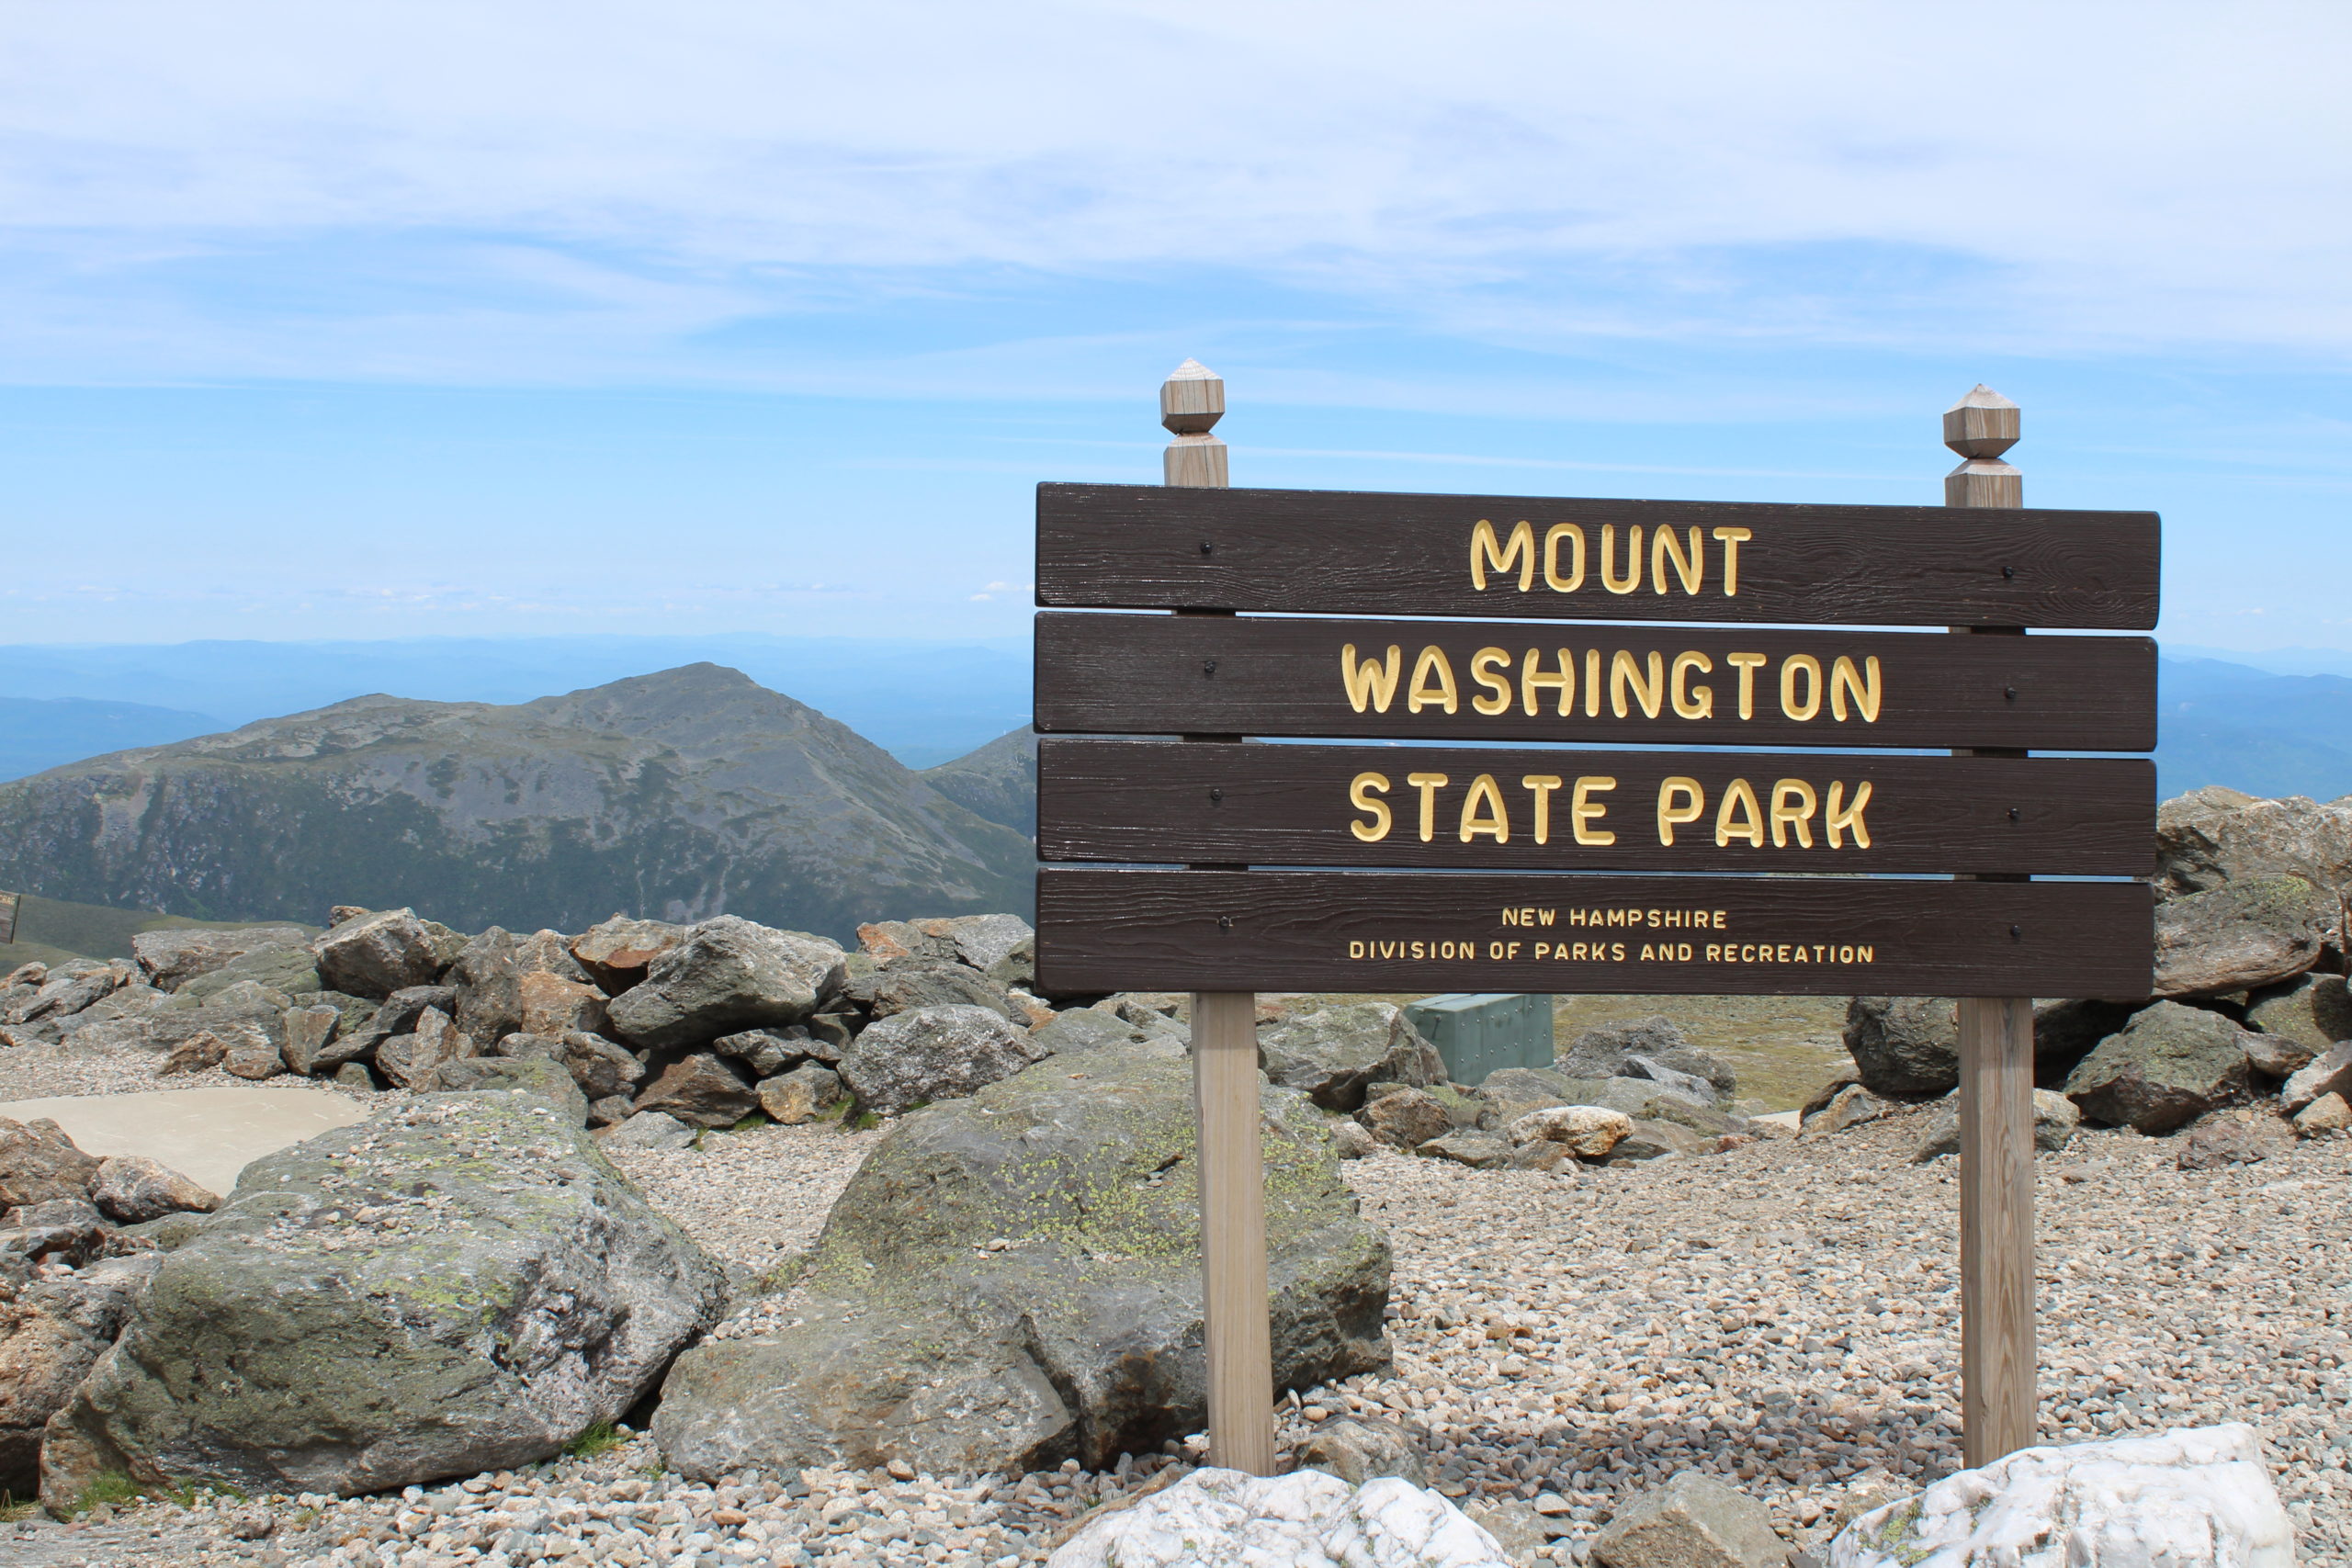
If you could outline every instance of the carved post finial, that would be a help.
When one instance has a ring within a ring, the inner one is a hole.
[[[1230,483],[1227,445],[1211,432],[1225,412],[1225,390],[1222,379],[1197,361],[1188,358],[1164,382],[1160,390],[1161,423],[1175,437],[1164,450],[1164,483],[1193,488],[1225,488]]]
[[[2020,407],[1981,383],[1943,414],[1943,442],[1964,460],[1945,478],[1946,505],[2014,508],[2023,506],[2021,470],[1999,459],[2021,436]]]

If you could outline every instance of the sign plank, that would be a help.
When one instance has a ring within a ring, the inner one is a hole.
[[[1972,873],[2145,876],[2154,870],[2154,765],[2143,759],[1995,759],[1806,753],[1487,750],[1304,745],[1230,747],[1050,738],[1040,742],[1038,850],[1043,860],[1521,870],[1630,870],[1872,874]]]
[[[2151,513],[1977,508],[1769,504],[1043,483],[1038,489],[1038,604],[1057,607],[1219,609],[1318,614],[1910,626],[1975,625],[2113,630],[2153,630],[2158,615],[2159,519]]]
[[[1646,877],[1318,872],[1217,872],[1042,868],[1038,878],[1039,985],[1048,994],[1235,988],[1367,992],[1449,991],[2146,997],[2151,982],[2153,891],[2144,884],[2120,882],[1991,883],[1796,877]]]
[[[2155,643],[2147,637],[1954,637],[1914,633],[1613,626],[1046,613],[1036,616],[1036,724],[1040,731],[1668,744],[2145,750],[2155,746]]]

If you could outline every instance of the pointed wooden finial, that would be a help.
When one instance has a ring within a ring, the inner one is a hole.
[[[1999,458],[2021,437],[2021,412],[2019,406],[1981,383],[1943,414],[1944,445],[1962,456],[1964,461],[1945,478],[1947,505],[1990,507],[2022,507],[2022,472]]]
[[[1188,358],[1165,380],[1160,390],[1161,423],[1175,437],[1164,453],[1164,483],[1196,488],[1226,488],[1229,482],[1226,443],[1210,433],[1225,412],[1224,381],[1197,360]]]

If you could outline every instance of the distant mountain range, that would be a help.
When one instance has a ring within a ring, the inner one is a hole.
[[[519,705],[548,694],[697,662],[722,663],[839,720],[913,768],[928,767],[960,756],[1029,720],[1030,652],[1025,639],[961,641],[719,634],[687,637],[444,637],[341,642],[202,641],[170,645],[0,645],[0,699],[43,699],[55,705],[0,703],[0,779],[22,776],[124,747],[158,745],[376,694],[428,701]]]
[[[1029,908],[1033,856],[1018,781],[1023,735],[922,775],[842,724],[729,668],[701,663],[515,705],[363,697],[218,734],[96,757],[0,787],[0,865],[12,886],[59,899],[216,920],[286,918],[319,922],[331,904],[413,905],[455,925],[582,928],[616,911],[686,921],[723,911],[847,939],[864,919]]]

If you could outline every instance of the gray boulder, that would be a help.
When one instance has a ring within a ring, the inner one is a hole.
[[[588,1100],[567,1070],[554,1061],[534,1057],[473,1057],[460,1058],[443,1063],[435,1072],[435,1087],[442,1091],[531,1093],[560,1111],[570,1125],[586,1125],[589,1114]]]
[[[162,1261],[159,1253],[87,1261],[74,1274],[40,1279],[22,1258],[0,1257],[0,1490],[14,1498],[28,1498],[38,1491],[40,1450],[45,1425],[60,1410],[122,1330],[141,1286]]]
[[[755,1080],[774,1077],[809,1055],[811,1037],[806,1027],[795,1025],[788,1028],[746,1031],[718,1037],[710,1043],[714,1054],[741,1064],[743,1070]]]
[[[617,1095],[633,1093],[647,1070],[633,1054],[596,1034],[575,1031],[560,1036],[512,1033],[499,1040],[494,1049],[497,1055],[507,1057],[536,1057],[558,1063],[568,1071],[585,1098],[592,1102]]]
[[[2234,882],[2291,874],[2330,890],[2352,886],[2352,807],[2342,801],[2322,805],[2300,796],[2264,800],[2215,785],[2164,802],[2158,811],[2157,843],[2160,896],[2209,892]]]
[[[1428,1486],[1426,1465],[1418,1442],[1403,1426],[1382,1418],[1340,1416],[1315,1426],[1294,1452],[1298,1467],[1319,1469],[1355,1487],[1380,1477],[1396,1477],[1416,1486]]]
[[[1862,1084],[1850,1084],[1836,1091],[1820,1109],[1806,1112],[1801,1121],[1801,1135],[1826,1135],[1887,1117],[1894,1107],[1871,1093]]]
[[[1713,1106],[1719,1096],[1713,1083],[1705,1077],[1674,1069],[1657,1058],[1633,1054],[1626,1058],[1627,1076],[1640,1077],[1657,1084],[1660,1089],[1686,1099],[1695,1105]]]
[[[692,927],[684,942],[650,962],[645,981],[612,999],[609,1010],[613,1031],[625,1041],[658,1048],[698,1043],[744,1028],[800,1022],[821,1009],[843,984],[843,954],[837,943],[806,933],[773,930],[737,917],[721,916]]]
[[[0,1011],[0,1024],[19,1025],[43,1021],[61,1021],[78,1014],[117,989],[128,977],[124,971],[110,964],[90,960],[75,960],[48,971],[43,982]]]
[[[1414,1152],[1425,1157],[1441,1158],[1477,1169],[1496,1168],[1508,1165],[1513,1153],[1513,1145],[1492,1132],[1457,1131],[1426,1140],[1414,1147]]]
[[[356,1038],[337,1041],[342,1014],[335,1009],[326,1004],[291,1007],[285,1015],[286,1034],[281,1052],[288,1071],[306,1076],[327,1073],[361,1054],[364,1043]],[[347,1048],[334,1050],[339,1043]]]
[[[2040,1088],[2060,1089],[2067,1077],[2098,1043],[2123,1028],[2144,1003],[2075,998],[2038,1002],[2034,1013],[2035,1081]]]
[[[633,1113],[608,1128],[600,1137],[605,1146],[628,1149],[677,1149],[691,1146],[698,1135],[697,1130],[666,1112],[655,1111]]]
[[[2058,1153],[2067,1147],[2081,1122],[2081,1111],[2061,1093],[2037,1088],[2033,1092],[2033,1139],[2036,1148],[2044,1153]],[[1961,1153],[1962,1134],[1957,1091],[1937,1107],[1914,1158],[1917,1164]]]
[[[147,1483],[215,1483],[251,1492],[370,1493],[544,1461],[595,1422],[616,1419],[640,1397],[675,1351],[716,1321],[726,1299],[723,1269],[622,1179],[585,1136],[532,1095],[452,1094],[420,1097],[254,1162],[227,1205],[161,1262],[132,1324],[51,1424],[42,1461],[42,1498],[61,1508],[110,1470]]]
[[[2310,970],[2339,931],[2343,913],[2335,895],[2296,876],[2268,876],[2232,882],[2218,889],[2169,899],[2156,906],[2154,996],[2164,998],[2203,996],[2275,985]]]
[[[570,943],[570,950],[581,965],[609,993],[616,994],[641,982],[650,963],[684,941],[688,928],[662,921],[629,919],[618,914],[582,933]]]
[[[187,981],[220,967],[240,956],[264,947],[307,945],[311,935],[298,925],[265,925],[222,929],[176,929],[137,932],[130,941],[134,958],[151,984],[164,991],[175,991]]]
[[[2268,1108],[2245,1108],[2202,1118],[2180,1137],[2176,1168],[2192,1171],[2257,1163],[2292,1150],[2298,1139],[2290,1124]]]
[[[1665,1484],[1622,1504],[1593,1546],[1592,1558],[1606,1568],[1786,1568],[1790,1549],[1774,1532],[1770,1508],[1703,1472],[1685,1471],[1671,1477]]]
[[[1678,1025],[1660,1014],[1603,1025],[1582,1032],[1555,1061],[1555,1069],[1570,1077],[1593,1079],[1652,1076],[1634,1065],[1635,1057],[1645,1058],[1671,1071],[1707,1079],[1719,1097],[1736,1093],[1737,1086],[1736,1072],[1720,1058],[1690,1043]]]
[[[1863,1086],[1878,1096],[1917,1096],[1946,1093],[1959,1083],[1959,1040],[1955,1001],[1947,998],[1855,997],[1849,1001],[1843,1038]]]
[[[447,965],[434,933],[409,908],[364,914],[334,927],[310,942],[323,987],[363,998],[381,999],[406,987],[435,984]]]
[[[455,1021],[458,1008],[458,993],[455,987],[439,985],[403,987],[385,998],[371,1021],[380,1037],[414,1032],[427,1009],[436,1010]],[[496,1038],[486,1034],[472,1034],[476,1040]]]
[[[2135,1015],[2124,1030],[2102,1042],[2068,1077],[2064,1092],[2088,1117],[2150,1134],[2168,1133],[2206,1111],[2242,1098],[2248,1085],[2249,1066],[2237,1024],[2222,1014],[2173,1002],[2161,1002]]]
[[[1024,1473],[1072,1458],[1092,1467],[1200,1428],[1205,1419],[1194,1126],[1190,1064],[1165,1055],[1110,1050],[1042,1063],[964,1100],[935,1105],[899,1122],[836,1201],[795,1305],[798,1325],[755,1338],[708,1341],[682,1356],[664,1387],[653,1434],[671,1465],[699,1479],[753,1465],[773,1474],[827,1461],[869,1466],[899,1461],[932,1474]],[[1266,1091],[1262,1116],[1273,1373],[1277,1386],[1305,1388],[1386,1364],[1381,1323],[1390,1262],[1385,1240],[1356,1215],[1319,1114],[1296,1094]]]
[[[1633,1131],[1611,1150],[1608,1163],[1616,1164],[1673,1156],[1690,1157],[1713,1152],[1714,1145],[1712,1139],[1691,1129],[1674,1122],[1650,1119],[1634,1118]]]
[[[839,1074],[863,1111],[895,1116],[920,1105],[965,1097],[1021,1070],[1043,1055],[1026,1032],[988,1008],[963,1004],[918,1008],[875,1022],[860,1033],[839,1065]]]
[[[635,1108],[641,1111],[662,1111],[691,1125],[708,1128],[731,1127],[760,1107],[752,1088],[731,1066],[710,1053],[694,1053],[673,1063],[635,1099]]]
[[[1025,1016],[1011,1000],[1005,988],[963,964],[905,960],[887,964],[874,977],[862,997],[876,1019],[921,1007],[950,1005],[977,1005],[995,1010],[1015,1023],[1026,1025]]]
[[[1354,1117],[1381,1142],[1400,1149],[1412,1149],[1456,1130],[1446,1107],[1424,1089],[1406,1086],[1367,1101]]]
[[[960,963],[996,979],[1000,985],[1026,984],[1034,965],[1035,929],[1015,915],[999,914],[869,923],[857,928],[862,950],[885,964],[905,957],[924,961]]]
[[[2287,1081],[2279,1094],[2279,1106],[2289,1113],[2296,1112],[2331,1093],[2352,1099],[2352,1043],[2338,1045],[2297,1071]]]
[[[600,1031],[605,1024],[605,995],[571,951],[568,938],[546,929],[522,939],[494,926],[469,942],[448,971],[457,991],[453,1014],[460,1029],[478,1040],[496,1040],[514,1032],[557,1035],[574,1030]]]
[[[43,1118],[23,1123],[0,1116],[0,1210],[60,1199],[86,1201],[101,1161],[81,1150],[54,1121]]]
[[[149,1157],[131,1156],[111,1156],[102,1160],[91,1185],[91,1201],[107,1218],[120,1224],[138,1224],[177,1212],[210,1213],[219,1207],[222,1200],[193,1180]]]
[[[1745,1123],[1714,1108],[1694,1104],[1689,1098],[1650,1079],[1621,1077],[1595,1082],[1588,1080],[1577,1082],[1576,1102],[1614,1110],[1637,1120],[1669,1122],[1712,1137],[1737,1129]]]
[[[844,1099],[847,1092],[838,1075],[831,1069],[810,1061],[782,1074],[763,1079],[755,1087],[760,1108],[778,1124],[796,1125],[814,1122]]]
[[[396,1086],[422,1092],[433,1089],[443,1064],[475,1055],[477,1043],[455,1027],[453,1021],[437,1008],[427,1008],[418,1016],[413,1032],[394,1034],[379,1042],[372,1056],[376,1070]]]
[[[2286,985],[2259,991],[2249,999],[2245,1021],[2277,1043],[2262,1049],[2265,1059],[2256,1061],[2259,1069],[2275,1077],[2287,1076],[2340,1042],[2352,1039],[2352,1000],[2343,976],[2308,974]]]
[[[288,995],[317,991],[322,987],[315,958],[306,945],[268,944],[236,957],[209,972],[187,981],[174,993],[176,997],[202,1002],[242,981],[251,981],[266,988]]]
[[[1491,1072],[1476,1090],[1483,1103],[1477,1125],[1487,1130],[1501,1130],[1532,1111],[1581,1102],[1594,1086],[1594,1080],[1576,1080],[1558,1071],[1542,1068],[1505,1068]]]
[[[1125,1048],[1156,1042],[1182,1055],[1190,1048],[1186,1029],[1172,1021],[1156,1018],[1149,1023],[1135,1023],[1109,1010],[1092,1007],[1066,1010],[1031,1032],[1032,1045],[1046,1055],[1076,1055],[1106,1048]]]
[[[1420,1087],[1445,1081],[1444,1063],[1433,1045],[1419,1033],[1402,1010],[1382,1002],[1329,1004],[1258,1026],[1260,1063],[1271,1082],[1305,1092],[1318,1107],[1351,1113],[1363,1106],[1366,1087],[1378,1080]]]

